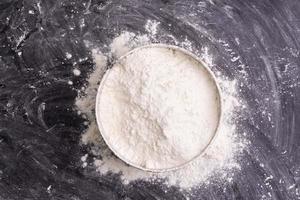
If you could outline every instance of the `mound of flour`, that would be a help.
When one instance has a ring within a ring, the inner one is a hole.
[[[153,170],[166,169],[182,165],[196,157],[204,150],[213,138],[218,125],[220,114],[220,100],[216,84],[208,71],[197,61],[183,52],[160,46],[154,46],[140,49],[123,58],[112,67],[106,74],[96,108],[98,116],[98,121],[101,125],[103,137],[117,155],[132,165]]]

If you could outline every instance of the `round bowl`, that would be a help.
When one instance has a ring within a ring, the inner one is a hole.
[[[170,49],[174,51],[178,51],[182,53],[188,57],[194,59],[199,65],[205,69],[207,73],[213,81],[217,89],[216,90],[218,98],[218,104],[219,108],[218,119],[217,125],[214,131],[214,135],[210,139],[208,143],[201,152],[200,152],[190,160],[180,165],[169,168],[157,169],[147,168],[137,165],[133,163],[129,160],[120,155],[117,149],[114,148],[113,145],[108,142],[107,138],[107,134],[104,129],[102,125],[101,119],[101,115],[99,112],[99,104],[102,92],[103,86],[111,70],[108,69],[102,79],[99,86],[96,99],[96,109],[95,111],[97,124],[101,135],[107,145],[112,151],[115,155],[126,163],[134,167],[145,171],[156,172],[164,172],[178,169],[184,167],[203,154],[212,143],[217,135],[221,120],[222,116],[222,104],[221,91],[215,76],[208,66],[203,62],[197,56],[186,50],[180,47],[164,44],[151,44],[135,48],[119,58],[113,64],[117,63],[124,59],[130,55],[142,49],[149,48],[165,48]]]

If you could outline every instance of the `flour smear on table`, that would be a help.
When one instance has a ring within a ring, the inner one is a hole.
[[[76,106],[80,114],[84,114],[87,119],[88,127],[82,136],[82,143],[85,145],[90,145],[90,150],[89,154],[95,157],[92,163],[87,163],[87,155],[83,155],[81,159],[84,167],[92,165],[99,174],[104,175],[111,173],[120,174],[124,184],[128,184],[132,181],[141,179],[147,181],[164,180],[165,184],[170,186],[175,185],[184,189],[188,189],[208,184],[212,181],[228,182],[232,181],[236,171],[240,170],[239,158],[243,151],[247,146],[248,142],[238,130],[236,126],[239,116],[245,108],[245,104],[238,94],[237,89],[237,82],[234,80],[229,80],[216,71],[217,81],[221,89],[223,116],[219,129],[219,133],[212,144],[208,148],[203,155],[195,159],[188,165],[178,170],[160,173],[153,173],[144,171],[128,165],[113,154],[102,138],[96,124],[95,113],[94,114],[97,90],[100,82],[107,69],[108,59],[116,59],[133,49],[137,47],[149,44],[154,41],[157,42],[156,36],[159,23],[148,21],[145,28],[148,34],[137,34],[130,32],[122,32],[119,36],[114,39],[110,45],[110,52],[104,53],[87,42],[87,47],[92,49],[93,56],[95,64],[95,68],[87,80],[87,86],[83,88],[76,100]],[[209,55],[207,48],[203,47],[202,51],[198,53],[198,56],[211,66],[213,62],[213,56]],[[183,47],[189,50],[193,50],[190,42],[186,40],[180,43],[174,39],[173,44]],[[173,37],[169,35],[170,38],[175,38]]]

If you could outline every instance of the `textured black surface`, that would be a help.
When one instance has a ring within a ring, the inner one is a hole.
[[[167,199],[186,199],[177,187],[167,188],[161,183],[136,182],[124,187],[117,176],[111,175],[100,178],[81,168],[80,157],[87,152],[86,147],[79,145],[80,136],[85,128],[81,117],[77,115],[73,105],[77,93],[77,89],[81,88],[88,73],[92,71],[94,66],[90,52],[85,46],[83,41],[88,40],[105,51],[115,36],[125,30],[143,34],[146,20],[151,19],[161,22],[158,34],[162,36],[158,41],[169,43],[168,33],[174,35],[179,42],[186,38],[192,42],[194,48],[199,49],[203,46],[209,47],[211,54],[215,55],[214,67],[229,78],[238,80],[241,95],[248,105],[249,117],[240,123],[251,143],[249,150],[244,152],[241,170],[231,183],[221,185],[213,184],[197,189],[191,199],[300,199],[300,90],[299,85],[300,47],[300,0],[258,0],[244,1],[240,0],[180,1],[165,0],[149,1],[128,0],[124,1],[85,0],[81,1],[27,0],[0,0],[0,189],[0,199]],[[75,66],[81,70],[81,76],[75,77],[71,71]],[[74,55],[70,60],[66,56],[66,51]],[[68,79],[74,82],[73,87],[67,84]],[[232,59],[239,56],[239,60]]]

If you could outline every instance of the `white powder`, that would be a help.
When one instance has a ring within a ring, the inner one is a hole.
[[[137,35],[133,33],[129,32],[123,32],[120,36],[115,38],[110,46],[111,48],[111,52],[113,57],[118,58],[126,53],[135,47],[148,44],[149,42],[149,38],[145,35]]]
[[[101,140],[100,135],[96,126],[94,111],[97,91],[98,90],[98,86],[104,74],[106,69],[107,61],[106,57],[96,50],[92,51],[94,58],[95,63],[96,61],[96,67],[94,71],[89,77],[88,82],[88,86],[87,88],[83,88],[84,92],[84,96],[80,96],[77,98],[75,103],[77,107],[80,112],[80,114],[82,113],[86,115],[87,119],[90,121],[90,125],[85,133],[82,137],[82,140],[83,144],[93,143],[97,144]]]
[[[160,46],[148,46],[133,52],[115,64],[112,69],[108,71],[101,92],[98,98],[97,112],[100,119],[99,121],[103,128],[102,134],[110,146],[118,156],[134,166],[153,170],[173,168],[184,164],[196,157],[206,148],[214,136],[218,125],[220,114],[219,96],[217,88],[213,79],[207,70],[198,62],[190,56],[180,51]]]
[[[71,54],[67,52],[66,55],[67,58],[70,59],[72,58],[72,54]]]
[[[222,92],[222,108],[224,113],[218,135],[214,142],[207,150],[204,155],[195,160],[189,165],[179,170],[162,173],[154,173],[146,172],[130,166],[114,156],[101,137],[96,124],[93,111],[95,107],[95,99],[99,82],[105,72],[107,57],[93,49],[93,54],[96,67],[94,71],[90,76],[88,80],[88,85],[82,90],[87,95],[80,96],[76,99],[76,103],[78,110],[85,114],[90,123],[88,128],[82,136],[82,143],[88,145],[92,143],[90,153],[97,157],[94,161],[94,165],[99,174],[104,175],[109,172],[112,173],[121,174],[122,179],[125,184],[138,179],[149,180],[164,179],[168,185],[177,185],[184,189],[209,184],[210,180],[226,182],[230,182],[235,174],[234,172],[240,168],[237,158],[246,147],[247,141],[239,136],[235,125],[238,115],[245,106],[239,97],[236,87],[237,82],[222,77],[220,73],[216,72],[218,81]],[[133,33],[124,32],[112,42],[111,47],[112,55],[107,55],[115,58],[121,56],[121,50],[123,54],[135,47],[144,45],[147,40],[145,35],[135,37]],[[213,64],[213,58],[206,51],[198,55],[204,60],[208,60]],[[136,39],[132,44],[133,38],[143,38],[141,39]],[[178,42],[174,38],[174,43]]]
[[[73,73],[75,76],[79,76],[81,73],[81,71],[80,70],[75,68],[74,70],[73,68]]]
[[[153,20],[147,20],[146,25],[145,23],[145,27],[146,31],[151,35],[149,36],[154,36],[156,35],[158,30],[158,26],[160,23],[160,22]]]

